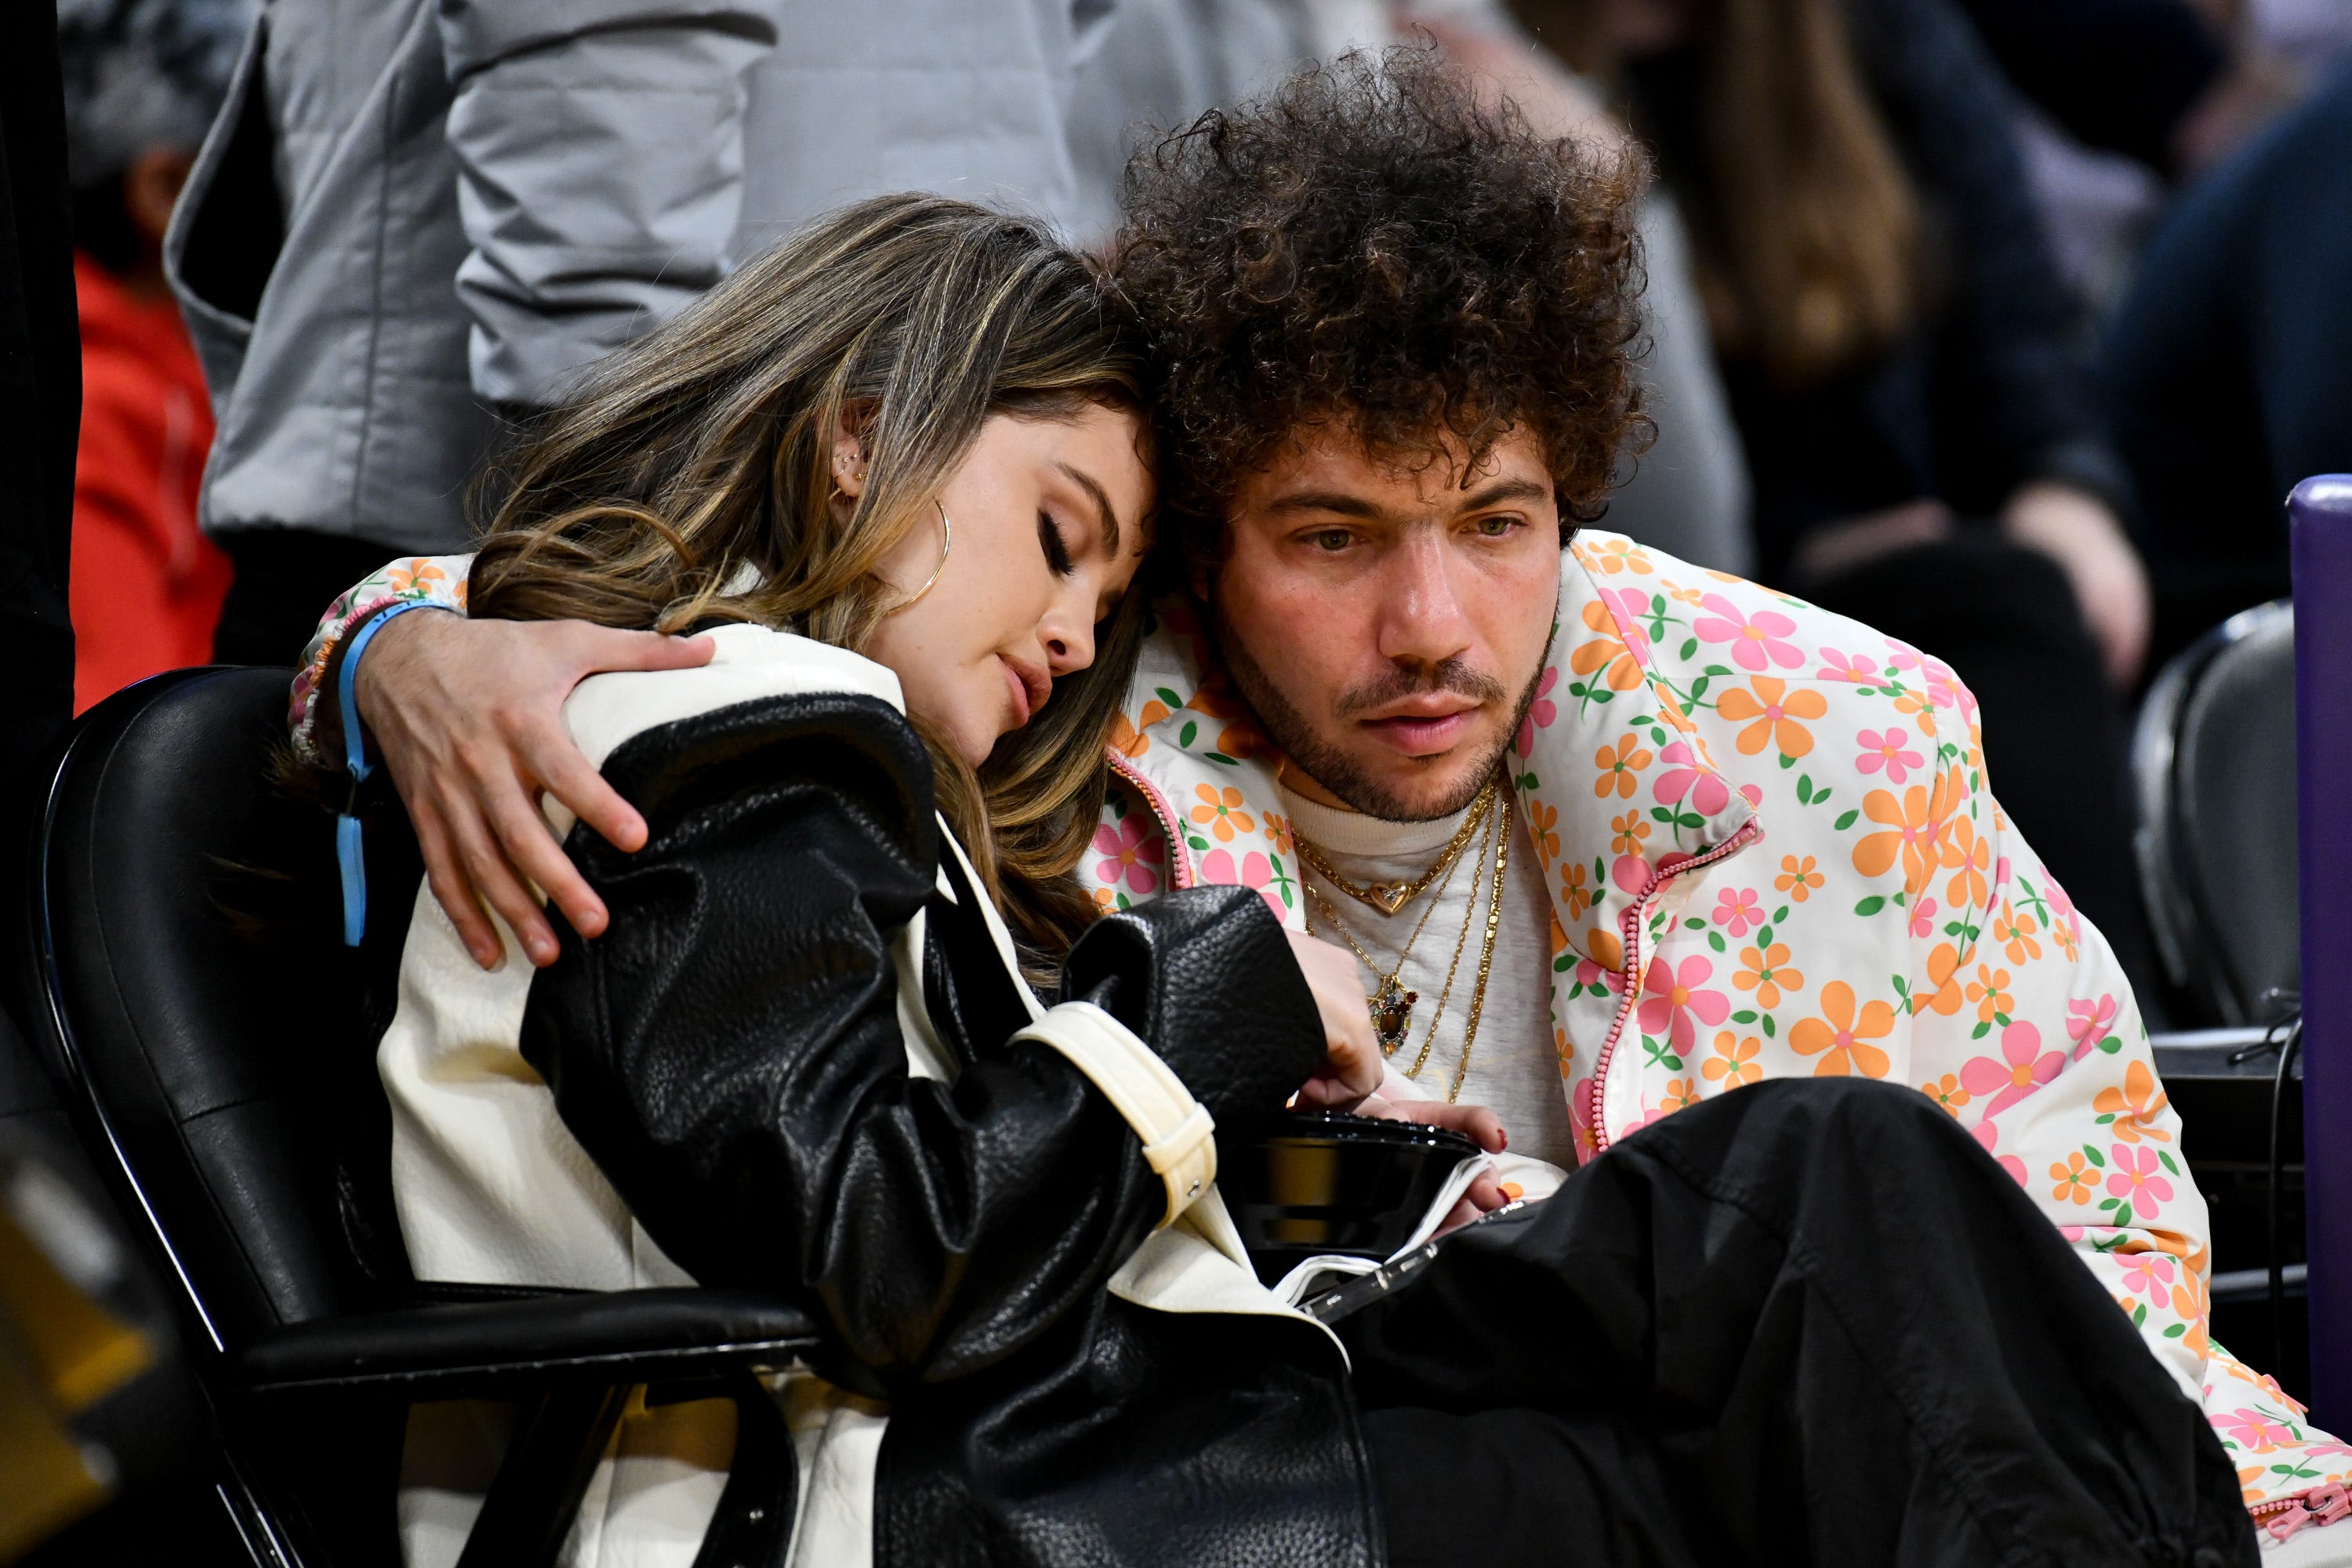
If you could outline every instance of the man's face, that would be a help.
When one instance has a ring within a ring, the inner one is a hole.
[[[1428,820],[1463,809],[1486,782],[1517,730],[1533,693],[1557,612],[1559,528],[1553,486],[1535,438],[1520,431],[1505,437],[1473,468],[1456,446],[1449,461],[1402,471],[1369,458],[1343,424],[1310,429],[1247,482],[1231,507],[1227,557],[1206,585],[1226,666],[1266,732],[1288,757],[1294,788],[1301,773],[1345,805],[1387,820]]]

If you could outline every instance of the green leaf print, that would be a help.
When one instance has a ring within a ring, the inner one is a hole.
[[[1883,896],[1874,895],[1864,899],[1855,905],[1853,911],[1856,916],[1865,917],[1874,915],[1885,907],[1887,901]]]
[[[1239,766],[1237,760],[1223,753],[1214,751],[1203,753],[1204,759],[1225,766]]]
[[[1860,816],[1859,809],[1850,809],[1836,819],[1834,826],[1835,830],[1841,832],[1848,830]]]
[[[1695,655],[1699,646],[1698,638],[1689,637],[1682,644],[1677,656],[1680,659],[1687,660]]]
[[[1812,785],[1809,774],[1801,774],[1796,786],[1796,794],[1801,804],[1811,805],[1813,797]]]
[[[2158,1151],[2159,1162],[2170,1174],[2177,1177],[2181,1174],[2179,1168],[2169,1152],[2166,1151]]]
[[[2085,1143],[2083,1147],[2083,1151],[2088,1162],[2095,1167],[2104,1169],[2105,1165],[2105,1159],[2093,1144]]]
[[[1189,748],[1192,743],[1198,732],[1197,721],[1187,720],[1179,733],[1178,743],[1181,748]]]
[[[1184,700],[1179,694],[1168,688],[1163,687],[1155,689],[1155,694],[1171,711],[1184,707]]]
[[[1754,1024],[1758,1017],[1757,1012],[1751,1009],[1743,1009],[1730,1015],[1730,1021],[1738,1025],[1746,1026]]]
[[[1768,1038],[1776,1038],[1776,1027],[1773,1016],[1765,1014],[1760,1020],[1760,1026],[1763,1035]]]
[[[1710,946],[1716,952],[1722,953],[1727,951],[1725,940],[1720,932],[1709,931],[1706,936]]]
[[[1793,767],[1797,761],[1796,757],[1784,752],[1779,756],[1779,764],[1784,771]]]

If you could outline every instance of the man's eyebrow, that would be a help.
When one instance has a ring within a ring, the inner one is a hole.
[[[1549,499],[1553,493],[1550,487],[1528,479],[1515,478],[1498,481],[1464,498],[1457,510],[1464,511],[1478,510],[1511,500],[1539,501]]]
[[[1097,510],[1099,525],[1105,553],[1115,558],[1118,552],[1119,528],[1111,502],[1102,486],[1095,479],[1066,462],[1057,462],[1056,467],[1087,493]]]
[[[1376,518],[1384,515],[1383,509],[1363,498],[1339,491],[1298,490],[1281,495],[1267,502],[1265,510],[1277,512],[1322,512],[1351,517]]]

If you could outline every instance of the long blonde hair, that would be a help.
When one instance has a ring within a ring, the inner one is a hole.
[[[602,364],[491,473],[483,497],[496,503],[468,583],[470,614],[516,619],[576,619],[676,632],[715,618],[756,623],[856,650],[893,606],[896,591],[876,568],[912,527],[930,525],[930,501],[994,413],[1066,418],[1093,404],[1141,411],[1145,397],[1145,353],[1126,312],[1087,262],[1032,222],[954,200],[906,194],[872,198],[821,217],[739,271],[667,325]],[[942,809],[1034,959],[1054,958],[1094,912],[1073,878],[1108,783],[1103,747],[1141,639],[1140,594],[1131,593],[1099,636],[1093,667],[1056,681],[1054,700],[974,771],[927,732]],[[869,482],[853,505],[841,509],[831,477],[835,438],[845,417],[863,431]]]

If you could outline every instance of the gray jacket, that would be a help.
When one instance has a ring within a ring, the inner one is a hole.
[[[499,410],[551,403],[573,374],[668,316],[798,220],[882,190],[931,189],[1071,219],[1075,188],[1066,124],[1078,60],[1111,12],[1108,0],[268,0],[166,238],[166,266],[203,359],[219,426],[199,510],[209,533],[291,528],[423,552],[465,547],[464,486],[499,428]]]

